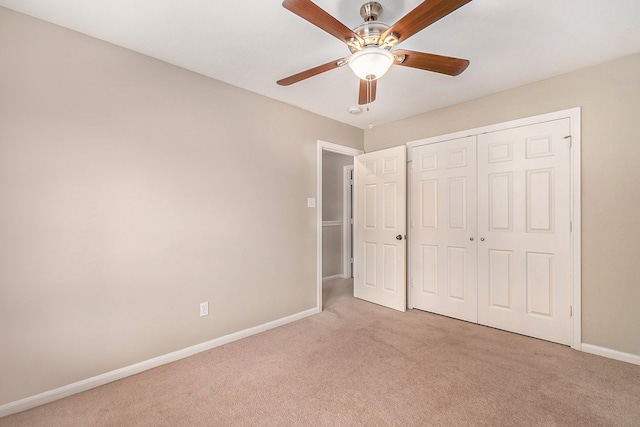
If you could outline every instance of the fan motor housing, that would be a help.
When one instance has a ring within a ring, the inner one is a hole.
[[[353,31],[361,37],[365,42],[364,46],[376,45],[380,45],[380,37],[390,26],[380,21],[371,21],[358,25]],[[353,52],[358,49],[352,49],[352,53]]]
[[[377,20],[382,13],[383,9],[379,2],[368,2],[363,5],[360,10],[360,15],[365,21],[352,30],[365,41],[363,46],[356,43],[347,43],[351,52],[354,53],[368,46],[377,46],[389,50],[398,41],[394,33],[386,37],[383,43],[380,38],[383,33],[391,27],[387,24]]]

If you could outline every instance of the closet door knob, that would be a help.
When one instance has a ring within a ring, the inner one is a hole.
[[[483,237],[481,237],[480,240],[483,241],[486,239]]]
[[[470,237],[470,241],[474,241],[474,237]]]

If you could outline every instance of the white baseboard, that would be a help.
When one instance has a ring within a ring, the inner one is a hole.
[[[322,278],[322,281],[327,281],[337,279],[345,278],[346,277],[342,274],[336,274],[338,275],[334,275],[325,277]]]
[[[631,363],[636,365],[640,365],[640,355],[630,353],[626,353],[615,350],[610,349],[589,344],[582,343],[581,350],[584,352],[601,356],[625,362]]]
[[[308,310],[221,337],[177,351],[141,362],[80,381],[42,393],[0,406],[0,418],[57,400],[118,380],[137,374],[144,371],[188,357],[211,349],[302,319],[320,312],[318,308]]]

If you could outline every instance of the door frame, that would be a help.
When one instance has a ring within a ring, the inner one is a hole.
[[[353,177],[354,165],[343,166],[343,217],[342,238],[343,260],[343,265],[342,274],[344,278],[351,278],[353,275],[353,265],[352,261],[353,257],[353,246],[352,242],[353,232],[353,196],[354,192],[353,185]]]
[[[570,299],[572,308],[571,319],[571,348],[582,351],[581,318],[581,181],[581,107],[573,108],[480,127],[438,136],[413,141],[406,143],[408,151],[407,155],[408,171],[411,171],[413,156],[412,148],[423,145],[437,143],[469,136],[526,126],[547,121],[569,118],[570,122],[571,145],[570,152],[570,214],[572,227],[570,249],[571,276],[570,285]],[[408,306],[412,308],[412,286],[409,286],[408,293],[409,302]],[[407,255],[408,265],[411,265],[411,253],[409,245]],[[411,180],[411,175],[408,180],[408,194],[411,194]],[[408,274],[409,284],[413,280],[410,268]],[[409,225],[412,221],[410,209],[408,210]],[[411,237],[411,227],[409,227],[409,240]],[[410,208],[411,197],[407,200]]]
[[[364,153],[365,151],[329,142],[317,140],[317,177],[316,200],[316,218],[317,240],[317,246],[316,250],[317,254],[317,272],[316,276],[317,286],[317,308],[318,312],[322,312],[322,247],[322,174],[323,170],[322,159],[322,155],[323,151],[327,151],[354,157]]]

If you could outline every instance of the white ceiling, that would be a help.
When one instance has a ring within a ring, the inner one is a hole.
[[[371,111],[356,115],[348,114],[349,107],[357,105],[358,80],[347,67],[338,68],[287,87],[278,86],[275,81],[295,73],[348,55],[349,51],[343,43],[283,8],[279,0],[0,0],[0,5],[92,36],[231,84],[361,128],[389,122],[636,53],[640,51],[640,0],[474,0],[402,43],[397,47],[469,59],[471,63],[468,69],[457,78],[404,67],[393,67],[378,83],[377,99],[371,106]],[[315,0],[317,4],[352,29],[360,23],[359,8],[366,0]],[[385,8],[380,20],[391,25],[419,4],[421,0],[378,0]]]

